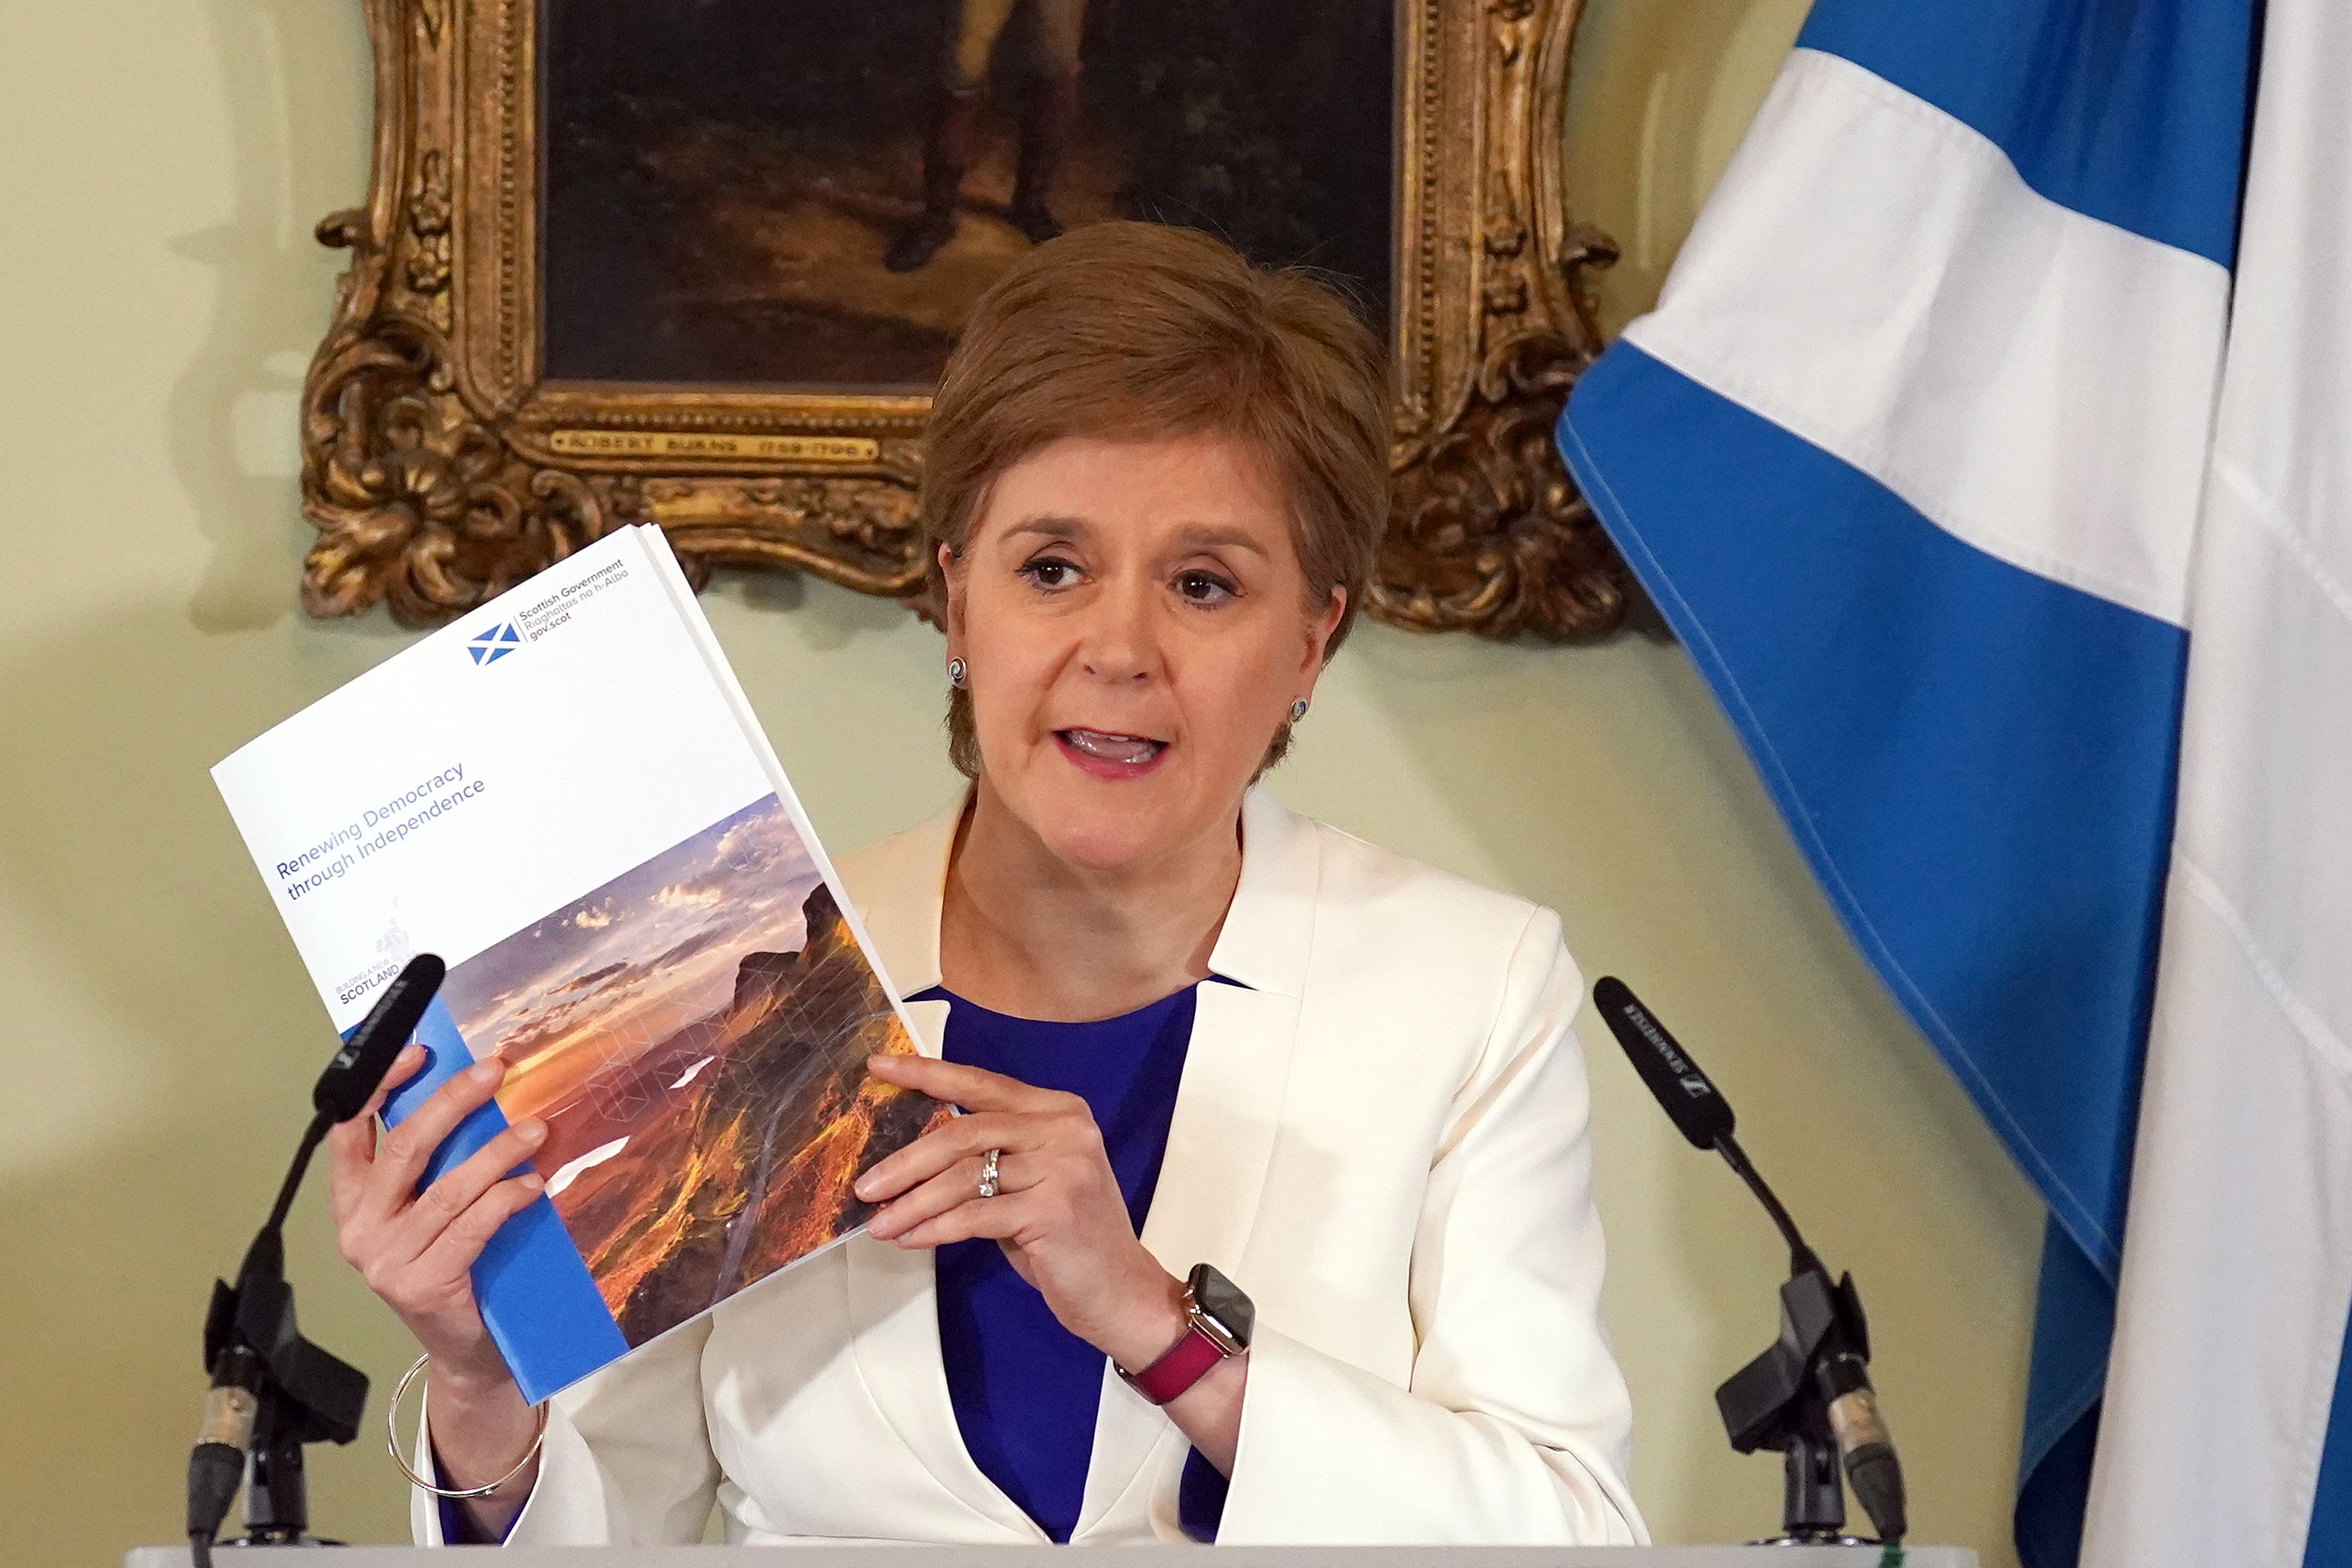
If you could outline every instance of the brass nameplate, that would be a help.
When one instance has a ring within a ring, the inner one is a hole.
[[[824,436],[786,436],[671,431],[563,429],[551,432],[548,445],[558,453],[592,458],[675,458],[858,464],[875,462],[879,457],[879,442],[874,438]]]

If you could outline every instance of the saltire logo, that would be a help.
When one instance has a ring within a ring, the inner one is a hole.
[[[469,654],[478,666],[493,662],[520,648],[523,643],[514,624],[509,622],[500,625],[473,638],[467,645]]]

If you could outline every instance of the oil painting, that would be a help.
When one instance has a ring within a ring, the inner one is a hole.
[[[1217,233],[1260,262],[1322,268],[1384,329],[1391,298],[1393,11],[1355,0],[1202,0],[1181,6],[1094,0],[543,0],[543,364],[551,379],[921,391],[936,379],[973,300],[1025,250],[1069,226],[1115,216],[1183,224]]]

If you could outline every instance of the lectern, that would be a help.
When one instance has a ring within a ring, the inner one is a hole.
[[[1057,1550],[1081,1557],[1087,1568],[1177,1568],[1207,1562],[1197,1547],[1181,1545],[1086,1548],[850,1545],[791,1547],[788,1560],[774,1547],[689,1546],[638,1549],[517,1547],[220,1548],[217,1556],[222,1568],[487,1568],[495,1558],[499,1568],[1048,1568]],[[1974,1551],[1950,1547],[1800,1547],[1761,1546],[1550,1548],[1492,1547],[1228,1547],[1214,1548],[1214,1568],[1979,1568]],[[184,1546],[137,1549],[126,1557],[124,1568],[186,1568],[188,1550]]]

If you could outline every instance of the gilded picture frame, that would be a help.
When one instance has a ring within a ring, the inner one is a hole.
[[[471,608],[616,525],[657,521],[698,584],[718,565],[801,572],[927,611],[914,501],[927,398],[917,392],[558,381],[541,375],[540,0],[364,0],[374,59],[375,126],[367,203],[321,220],[319,239],[352,253],[301,399],[302,510],[319,531],[303,566],[301,603],[315,616],[355,616],[383,603],[404,622],[436,622]],[[1413,629],[1586,639],[1617,628],[1633,593],[1627,574],[1558,459],[1550,432],[1572,381],[1602,346],[1586,278],[1615,258],[1609,240],[1571,218],[1559,141],[1580,0],[1397,0],[1391,333],[1395,378],[1394,510],[1367,609],[1379,619]]]

